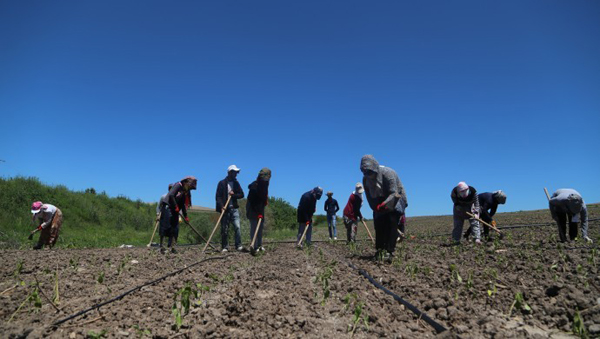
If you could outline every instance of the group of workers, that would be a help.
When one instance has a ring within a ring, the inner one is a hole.
[[[397,241],[404,238],[406,217],[404,212],[408,206],[407,196],[401,181],[393,169],[380,165],[372,155],[366,155],[361,158],[360,169],[363,175],[362,183],[357,183],[343,210],[343,220],[346,230],[346,239],[348,243],[355,241],[359,222],[364,221],[361,210],[363,192],[373,213],[375,236],[376,256],[385,259],[393,257]],[[451,191],[451,198],[454,203],[452,240],[458,245],[463,237],[468,240],[471,235],[476,243],[481,243],[480,221],[483,225],[483,237],[490,240],[490,228],[496,228],[494,217],[499,204],[506,204],[506,194],[501,190],[478,194],[475,188],[460,181]],[[197,188],[197,178],[189,176],[169,186],[168,193],[162,196],[157,207],[157,214],[160,227],[160,251],[165,254],[164,240],[167,239],[167,247],[174,253],[178,236],[180,219],[189,222],[187,210],[191,205],[191,191]],[[233,225],[235,249],[242,251],[239,207],[238,200],[244,198],[244,192],[237,178],[240,169],[232,164],[227,170],[227,176],[218,183],[216,193],[216,211],[221,214],[221,252],[229,251],[229,229]],[[588,235],[588,218],[586,205],[581,195],[573,189],[559,189],[548,199],[552,217],[557,223],[560,242],[566,242],[577,238],[579,222],[581,225],[582,237],[589,242],[593,241]],[[265,224],[265,208],[268,204],[268,190],[272,170],[264,168],[259,171],[256,180],[249,185],[245,216],[250,220],[250,238],[256,236],[251,252],[264,251],[262,244],[262,230]],[[31,234],[41,230],[40,238],[34,249],[40,249],[46,245],[51,247],[56,243],[63,218],[59,208],[37,201],[32,204],[33,221],[40,224]],[[297,238],[299,247],[311,243],[313,220],[317,202],[323,194],[322,187],[316,187],[302,195],[297,210],[298,233]],[[329,190],[324,206],[326,214],[330,239],[337,240],[336,213],[341,209]],[[466,219],[470,226],[463,236],[462,230]]]

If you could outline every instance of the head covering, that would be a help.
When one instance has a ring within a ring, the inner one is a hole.
[[[37,202],[33,202],[31,208],[31,213],[35,214],[41,211],[43,204],[41,201],[35,201]]]
[[[228,173],[232,171],[239,172],[240,172],[240,168],[238,168],[235,164],[230,166],[229,165],[227,172],[228,170]]]
[[[359,194],[362,194],[364,191],[364,189],[361,183],[357,183],[355,186],[355,192]]]
[[[313,188],[312,192],[316,195],[317,199],[321,199],[319,198],[321,197],[323,193],[323,189],[322,188],[317,186],[318,187]]]
[[[458,195],[463,198],[465,198],[468,196],[469,192],[469,186],[464,182],[459,182],[456,187],[458,192]]]
[[[497,190],[492,193],[493,197],[496,199],[499,204],[505,204],[506,200],[506,194],[501,190]]]
[[[259,171],[258,178],[263,180],[265,181],[269,181],[271,177],[271,171],[270,169],[265,167],[266,168],[263,168]]]
[[[379,164],[377,160],[371,155],[366,155],[361,158],[360,170],[364,175],[366,171],[372,171],[378,173],[379,171]]]
[[[333,194],[333,192],[331,191],[329,191],[325,194],[328,196],[332,196]]]
[[[187,176],[180,182],[190,182],[190,189],[195,190],[197,187],[197,179],[193,176]]]

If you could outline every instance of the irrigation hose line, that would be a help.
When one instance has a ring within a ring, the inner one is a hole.
[[[156,283],[167,278],[175,275],[200,264],[207,261],[219,259],[225,259],[228,255],[220,257],[214,257],[206,258],[183,268],[168,274],[164,276],[149,282],[143,284],[129,290],[113,298],[98,304],[58,321],[54,322],[51,326],[57,326],[65,322],[85,314],[89,312],[116,301],[121,299],[130,294],[142,288]]]
[[[447,330],[444,326],[440,324],[421,311],[416,307],[396,294],[386,288],[380,284],[364,270],[356,267],[353,263],[347,260],[344,260],[349,267],[353,269],[358,271],[358,273],[364,277],[376,287],[392,297],[403,305],[415,314],[419,319],[423,319],[427,323],[433,327],[438,334]]]

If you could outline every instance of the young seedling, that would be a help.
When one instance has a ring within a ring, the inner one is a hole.
[[[98,339],[102,338],[106,336],[108,332],[106,329],[102,329],[99,333],[96,333],[96,332],[92,330],[87,333],[87,338],[94,339]]]
[[[42,306],[42,302],[40,297],[39,294],[38,287],[35,287],[32,291],[19,306],[16,311],[12,314],[8,321],[8,324],[27,302],[28,303],[29,303],[30,308],[30,312],[32,312],[36,313],[40,311]]]
[[[508,315],[510,317],[514,308],[526,313],[530,313],[531,309],[529,305],[524,301],[524,298],[521,292],[517,292],[515,296],[515,298],[509,310]]]
[[[202,288],[200,292],[192,287],[192,284],[188,281],[183,288],[178,291],[174,296],[173,301],[172,312],[175,322],[172,327],[177,331],[182,327],[183,323],[183,318],[189,313],[192,297],[195,301],[195,305],[199,305],[197,300],[201,294],[203,290],[206,290],[206,288]]]
[[[150,336],[152,335],[151,331],[147,329],[143,329],[138,325],[137,324],[132,327],[135,330],[137,338],[138,337]]]
[[[588,338],[588,334],[584,325],[584,322],[582,317],[578,309],[577,308],[575,314],[573,318],[572,333],[577,336],[581,338]]]
[[[462,278],[459,273],[456,265],[455,264],[451,264],[450,267],[451,275],[452,279],[457,281],[460,283],[462,283]]]

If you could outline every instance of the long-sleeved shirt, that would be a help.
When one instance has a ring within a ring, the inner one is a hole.
[[[40,211],[34,215],[34,222],[36,221],[40,222],[40,227],[44,228],[48,227],[51,223],[54,216],[57,210],[57,209],[54,205],[48,204],[43,204]]]
[[[498,206],[498,202],[493,198],[493,193],[489,193],[484,193],[478,194],[478,198],[480,206],[481,215],[481,219],[487,222],[491,222],[497,210]]]
[[[587,237],[588,235],[588,214],[586,205],[581,195],[575,189],[559,189],[553,193],[553,194],[549,201],[549,206],[553,219],[557,221],[557,213],[565,213],[569,215],[573,218],[572,221],[581,221],[582,236]],[[579,220],[575,219],[577,216]]]
[[[297,222],[301,223],[305,223],[311,221],[312,221],[312,217],[316,210],[316,205],[317,199],[315,195],[312,190],[303,194],[300,200],[297,211]]]
[[[456,187],[452,190],[451,194],[451,198],[454,204],[454,214],[461,214],[465,216],[467,211],[473,214],[479,214],[480,208],[478,196],[475,188],[469,185],[469,194],[464,198],[460,197],[458,192],[458,188]]]
[[[397,174],[393,169],[384,166],[380,166],[376,159],[370,155],[365,155],[361,160],[361,171],[369,170],[378,173],[374,179],[367,176],[363,176],[363,184],[368,203],[374,212],[374,217],[394,211],[394,210],[404,215],[405,209],[408,205],[406,193],[402,184]],[[377,211],[377,206],[382,203],[385,203],[386,209],[382,211]]]
[[[330,198],[327,199],[324,204],[324,210],[330,215],[334,215],[340,210],[337,200],[330,197]]]
[[[264,217],[265,209],[268,203],[268,193],[269,181],[265,181],[258,179],[248,186],[249,191],[248,192],[247,202],[246,209],[246,216],[250,219],[254,219],[261,215]]]
[[[185,218],[187,216],[187,209],[185,205],[185,201],[184,197],[186,193],[183,186],[182,182],[176,182],[171,189],[161,201],[169,206],[170,210],[173,215],[177,215],[175,210],[177,205]]]
[[[244,193],[237,179],[231,179],[227,176],[225,179],[221,180],[218,184],[215,197],[216,199],[216,211],[220,213],[223,207],[238,209],[239,207],[237,200],[244,198]],[[229,205],[225,207],[225,204],[227,201],[229,193],[229,187],[228,183],[231,183],[231,189],[234,193],[231,197]]]
[[[354,191],[350,196],[346,205],[344,209],[343,214],[348,219],[356,221],[358,217],[362,218],[363,217],[360,210],[362,205],[362,194],[356,194]]]

